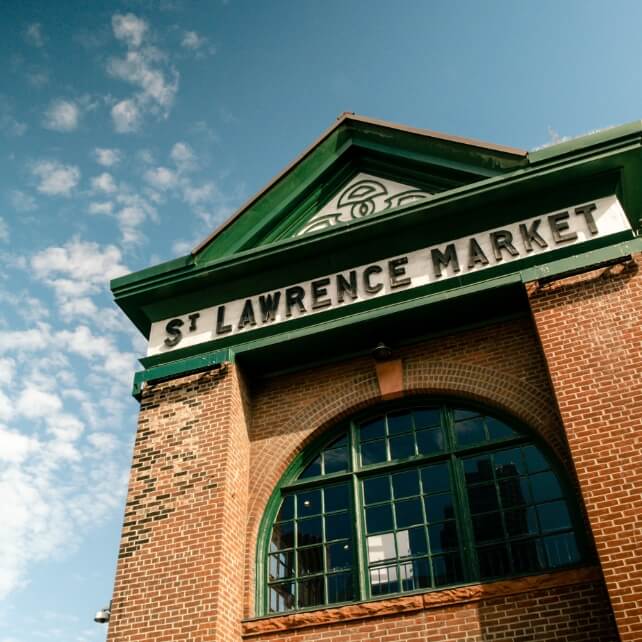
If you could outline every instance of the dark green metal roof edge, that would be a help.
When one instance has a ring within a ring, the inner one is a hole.
[[[191,267],[194,261],[193,256],[190,254],[170,260],[115,278],[110,281],[110,287],[112,291],[121,290],[131,285],[170,273],[177,273],[182,269]]]
[[[642,132],[642,121],[638,120],[625,124],[608,128],[555,144],[537,149],[528,152],[528,158],[531,165],[581,151],[584,151],[607,143],[612,143],[619,139],[639,136]]]

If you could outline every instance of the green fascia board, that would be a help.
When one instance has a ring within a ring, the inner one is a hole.
[[[135,373],[132,394],[136,398],[140,398],[144,384],[166,380],[187,374],[194,373],[227,363],[233,363],[236,359],[233,351],[229,349],[223,349],[177,360],[141,371]]]
[[[639,137],[642,131],[642,121],[638,120],[626,124],[605,129],[555,144],[530,151],[528,154],[529,161],[531,165],[550,160],[554,158],[558,159],[563,157],[583,151],[587,151],[595,147],[614,142],[620,139]]]

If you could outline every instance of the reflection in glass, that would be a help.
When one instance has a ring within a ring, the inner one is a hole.
[[[483,442],[485,439],[483,417],[477,417],[456,422],[454,427],[457,443],[461,446]]]
[[[378,595],[397,592],[399,591],[399,586],[397,568],[396,566],[389,566],[370,570],[370,577],[371,591],[372,595]]]
[[[354,599],[353,580],[351,571],[350,573],[339,573],[328,576],[327,585],[328,583],[328,603],[334,603],[350,601]]]
[[[410,470],[392,475],[392,482],[394,497],[399,498],[409,497],[419,495],[419,485],[418,472],[415,468]]]
[[[412,419],[410,413],[405,412],[400,414],[392,414],[388,416],[388,435],[394,435],[409,432],[412,430]]]
[[[527,473],[522,459],[521,448],[514,448],[516,449],[506,450],[495,453],[494,457],[496,477],[500,478]]]
[[[297,542],[298,546],[305,546],[313,544],[321,543],[322,539],[322,521],[321,517],[314,517],[306,519],[297,522]]]
[[[399,557],[413,556],[426,554],[428,551],[425,530],[424,526],[421,526],[396,532],[397,548]]]
[[[454,519],[443,523],[428,527],[429,534],[431,553],[438,553],[457,548],[458,544],[456,525]]]
[[[385,421],[382,417],[373,421],[362,424],[359,431],[360,441],[363,442],[375,439],[379,439],[385,437]]]
[[[395,503],[395,511],[397,528],[404,528],[424,522],[423,514],[421,505],[421,501],[419,498],[399,501]]]
[[[324,464],[324,473],[329,474],[348,470],[348,451],[346,447],[343,448],[328,450],[323,454]]]
[[[270,580],[284,579],[294,576],[294,556],[293,551],[285,551],[270,555],[269,560],[269,572]]]
[[[326,547],[326,562],[327,570],[330,571],[349,567],[352,565],[353,555],[349,542],[343,541],[330,544]]]
[[[366,504],[376,503],[386,501],[390,499],[390,486],[388,476],[365,479],[363,483],[364,493],[364,499]]]
[[[575,537],[573,533],[562,534],[545,537],[543,541],[550,567],[556,567],[576,563],[580,557]]]
[[[415,449],[414,438],[412,434],[406,434],[390,438],[390,455],[391,459],[404,459],[415,455]]]
[[[521,540],[511,543],[511,554],[515,573],[533,572],[541,570],[545,567],[544,557],[540,542],[534,539]]]
[[[325,516],[325,525],[326,531],[325,536],[327,541],[346,538],[350,537],[351,533],[351,522],[349,514],[346,511],[341,513],[333,514]]]
[[[276,521],[283,521],[292,519],[294,516],[294,498],[293,494],[288,496],[284,497],[283,501],[276,518]]]
[[[347,484],[342,484],[340,485],[330,486],[324,489],[324,508],[325,512],[331,512],[339,510],[347,509],[349,504],[349,493]]]
[[[386,533],[386,534],[371,536],[367,537],[367,547],[369,563],[373,563],[391,559],[395,559],[396,555],[394,533]]]
[[[441,422],[441,414],[439,409],[420,409],[413,412],[415,426],[416,430],[437,426],[439,426]]]
[[[290,521],[288,522],[278,523],[274,525],[270,544],[270,550],[273,551],[290,548],[294,545],[294,522]]]
[[[547,532],[571,528],[571,520],[566,502],[562,500],[537,506],[537,510],[542,531]]]
[[[321,490],[314,490],[312,491],[302,492],[297,495],[297,515],[299,518],[309,516],[316,515],[321,513]]]
[[[294,608],[294,582],[285,582],[272,585],[269,591],[269,610],[272,612],[282,612]]]
[[[468,495],[471,513],[477,513],[493,511],[498,509],[499,507],[496,491],[494,484],[482,484],[484,485],[470,486],[468,488]]]
[[[315,546],[315,547],[299,549],[298,552],[298,576],[320,573],[323,569],[323,546]]]
[[[441,428],[435,428],[437,429],[423,430],[416,433],[418,452],[421,454],[429,454],[443,451],[444,447],[444,438]]]
[[[441,586],[455,583],[463,579],[463,574],[459,554],[455,553],[438,556],[432,558],[435,586]]]
[[[382,440],[365,443],[361,445],[361,459],[362,465],[367,465],[386,461],[387,456],[386,453],[386,442]]]
[[[479,562],[480,576],[483,579],[505,575],[510,572],[510,568],[508,555],[505,544],[500,544],[491,546],[481,547],[477,549]]]
[[[433,495],[429,496],[424,499],[427,519],[429,523],[450,519],[454,518],[454,509],[451,494],[441,494],[439,495]]]
[[[464,470],[466,482],[470,484],[493,480],[493,463],[490,455],[482,455],[477,457],[465,459],[464,462]]]
[[[534,500],[537,502],[542,502],[550,500],[557,499],[562,497],[562,491],[556,476],[553,472],[549,471],[548,472],[538,473],[531,476],[531,480]]]
[[[391,505],[389,504],[378,506],[374,506],[366,508],[366,518],[367,530],[369,533],[378,532],[389,531],[393,529],[393,525]]]
[[[298,606],[301,608],[323,604],[325,602],[324,587],[324,580],[322,576],[303,580],[298,582]]]
[[[450,485],[448,467],[448,463],[442,463],[429,466],[421,469],[421,476],[423,491],[426,494],[450,490]]]

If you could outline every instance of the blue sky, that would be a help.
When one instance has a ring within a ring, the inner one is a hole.
[[[80,642],[104,640],[106,628],[92,622],[94,611],[110,600],[137,407],[128,392],[145,342],[110,301],[108,279],[187,252],[308,145],[344,111],[527,149],[642,117],[640,3],[554,2],[394,2],[201,0],[49,1],[3,0],[0,27],[0,457],[0,642]]]

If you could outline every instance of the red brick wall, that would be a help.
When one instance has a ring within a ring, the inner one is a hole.
[[[637,256],[635,261],[556,281],[541,287],[531,286],[530,295],[533,316],[547,362],[598,552],[622,640],[642,641],[642,294],[641,257]]]
[[[239,640],[243,596],[242,577],[249,455],[247,424],[243,386],[236,369],[231,365],[224,374],[215,371],[149,387],[143,394],[117,571],[108,638],[109,642],[201,640]]]

